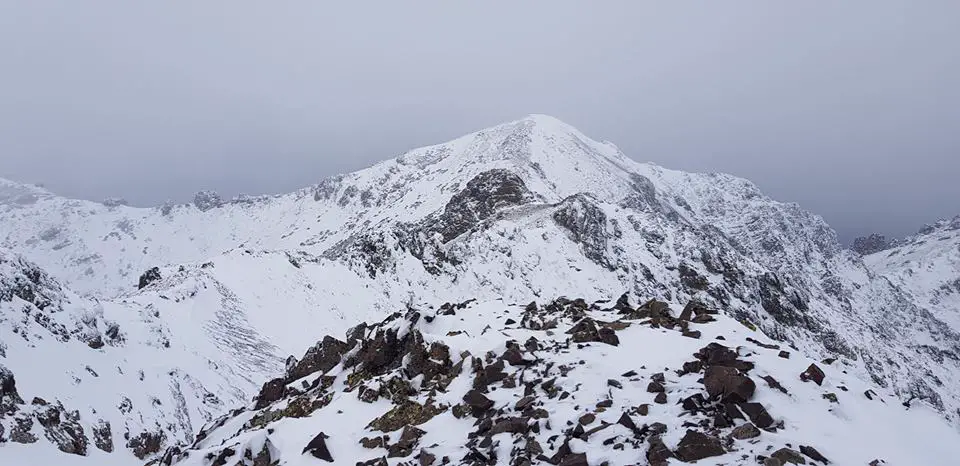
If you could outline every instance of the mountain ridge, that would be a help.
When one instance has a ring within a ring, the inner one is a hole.
[[[186,366],[195,367],[206,359],[237,369],[205,380],[204,389],[231,403],[254,395],[257,382],[283,370],[283,360],[314,344],[320,334],[340,334],[355,323],[395,311],[399,305],[413,307],[467,299],[521,301],[575,294],[615,300],[625,289],[633,297],[671,302],[701,301],[815,359],[834,358],[848,371],[915,402],[928,403],[955,423],[960,401],[960,340],[957,329],[944,321],[954,308],[932,305],[914,290],[872,265],[872,260],[842,248],[824,219],[795,205],[766,198],[752,182],[728,175],[684,173],[629,159],[612,144],[597,142],[556,119],[536,115],[482,130],[442,144],[416,149],[358,172],[332,177],[289,194],[225,201],[207,192],[192,205],[135,208],[44,196],[0,202],[0,246],[23,255],[76,292],[78,303],[101,303],[108,310],[129,309],[150,319]],[[257,341],[264,358],[257,362],[234,350]],[[184,429],[161,429],[172,443],[190,436]],[[191,413],[192,427],[209,421],[212,411]],[[142,273],[155,267],[160,278],[139,286]],[[113,410],[114,402],[93,407]]]

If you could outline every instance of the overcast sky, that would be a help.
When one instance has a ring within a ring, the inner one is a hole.
[[[596,139],[613,141],[634,159],[691,171],[724,171],[748,178],[776,200],[793,201],[824,216],[845,240],[874,230],[898,236],[917,230],[923,223],[960,213],[960,1],[740,2],[539,1],[521,2],[342,2],[336,7],[313,2],[171,2],[0,0],[0,176],[42,184],[63,195],[93,199],[119,195],[140,206],[190,198],[199,189],[216,189],[226,196],[290,191],[336,173],[355,170],[419,146],[441,142],[481,128],[536,112],[556,116]]]

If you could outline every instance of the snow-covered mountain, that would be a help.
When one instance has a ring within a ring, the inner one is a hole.
[[[21,397],[45,387],[44,400],[60,400],[86,423],[109,411],[114,427],[137,417],[117,412],[125,393],[135,391],[145,397],[169,395],[178,372],[188,374],[202,390],[183,390],[188,421],[174,429],[159,421],[167,446],[191,436],[189,432],[230,407],[243,405],[264,381],[284,371],[287,355],[301,354],[324,334],[339,335],[360,321],[375,321],[398,309],[471,299],[522,302],[565,295],[614,299],[626,289],[633,297],[679,303],[697,299],[815,359],[838,358],[837,367],[906,399],[918,398],[956,424],[960,400],[960,335],[949,316],[960,315],[958,301],[941,299],[934,305],[924,277],[843,249],[825,221],[795,205],[770,200],[748,181],[727,175],[684,173],[629,159],[610,143],[597,142],[554,118],[536,115],[464,136],[451,142],[414,150],[361,171],[324,180],[314,186],[287,195],[222,200],[213,193],[199,193],[194,203],[147,209],[61,198],[41,188],[0,181],[0,243],[8,263],[22,264],[7,272],[10,277],[25,269],[41,270],[69,302],[57,319],[86,322],[84,315],[102,315],[96,329],[114,322],[129,335],[123,344],[93,348],[78,340],[70,348],[51,336],[0,356],[0,362],[14,374]],[[63,352],[61,373],[83,373],[91,358],[110,357],[104,361],[163,380],[145,389],[135,381],[108,383],[112,390],[88,398],[68,383],[45,383],[44,369],[30,363],[48,352]],[[0,301],[2,342],[16,341],[26,299],[12,292]],[[956,277],[956,262],[943,261],[940,268]],[[219,400],[215,406],[204,405],[207,391]],[[34,304],[30,315],[54,315]],[[175,411],[176,402],[160,400],[164,409]],[[176,424],[159,408],[156,418]]]
[[[910,295],[914,300],[927,308],[956,331],[960,331],[960,215],[950,220],[942,220],[926,226],[915,235],[897,242],[895,247],[876,252],[865,257],[864,261],[873,271],[886,277]]]

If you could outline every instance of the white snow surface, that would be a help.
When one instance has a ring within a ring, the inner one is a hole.
[[[703,332],[702,339],[684,338],[674,331],[636,324],[617,332],[621,345],[594,344],[553,354],[543,351],[532,354],[558,366],[572,367],[571,374],[557,382],[571,397],[545,401],[552,429],[544,428],[537,437],[546,450],[550,437],[560,434],[585,413],[597,413],[597,420],[586,428],[607,422],[615,425],[584,440],[570,442],[574,453],[587,453],[589,464],[645,464],[631,448],[619,451],[601,442],[615,436],[621,441],[634,435],[616,422],[628,408],[649,403],[650,415],[633,417],[637,425],[662,421],[668,428],[663,441],[672,448],[686,432],[685,422],[691,420],[677,400],[703,390],[698,374],[677,375],[674,371],[711,340],[737,350],[743,359],[757,365],[750,374],[758,383],[754,401],[761,403],[784,428],[774,433],[763,431],[757,439],[738,441],[728,454],[696,461],[705,465],[754,464],[756,454],[768,455],[785,445],[811,445],[836,465],[861,465],[880,458],[889,464],[950,465],[960,452],[960,435],[931,407],[921,403],[905,408],[896,395],[847,373],[850,367],[839,362],[829,366],[794,354],[789,360],[778,357],[778,350],[761,348],[746,338],[767,338],[724,315],[716,322],[690,327]],[[385,449],[365,449],[358,439],[383,435],[366,424],[390,410],[394,405],[383,399],[369,404],[358,400],[357,391],[342,392],[351,371],[334,369],[327,374],[336,376],[332,401],[309,417],[280,419],[264,428],[249,428],[249,420],[262,411],[252,410],[233,417],[194,447],[180,466],[206,466],[209,456],[229,447],[238,453],[228,461],[239,460],[247,448],[256,454],[268,438],[275,451],[273,459],[290,466],[319,464],[318,460],[301,450],[320,431],[330,436],[326,443],[336,464],[350,465],[387,454]],[[507,339],[522,343],[532,336],[547,345],[563,343],[568,337],[562,324],[556,333],[532,330],[504,324],[509,319],[521,322],[524,307],[497,300],[474,304],[450,317],[438,316],[434,322],[417,324],[427,343],[442,342],[450,347],[450,355],[503,353]],[[427,432],[418,444],[438,458],[449,456],[455,463],[470,451],[462,446],[475,428],[475,418],[456,419],[448,410],[418,427]],[[438,405],[456,405],[471,387],[472,373],[466,369],[435,400]],[[646,389],[652,373],[665,373],[668,404],[655,404]],[[494,409],[504,408],[509,413],[522,395],[522,386],[517,392],[501,388],[486,395],[495,402]],[[818,364],[826,374],[822,387],[797,377],[812,363]],[[509,465],[509,453],[515,444],[509,432],[493,437],[502,443],[497,464]],[[788,390],[786,394],[767,386],[761,376],[773,376]],[[613,406],[599,412],[593,405],[609,398]],[[610,312],[592,311],[591,316],[599,320],[610,318]],[[829,392],[837,395],[837,404],[822,397]],[[608,385],[610,379],[621,381],[622,390]],[[400,464],[410,458],[391,458],[389,464]],[[863,394],[870,389],[877,394],[872,400]],[[401,433],[395,430],[390,436],[395,442]],[[621,376],[635,370],[637,376]],[[670,464],[683,464],[674,458]]]
[[[635,296],[677,302],[698,299],[754,324],[773,339],[790,342],[810,358],[838,357],[847,365],[849,384],[874,384],[902,398],[919,397],[955,426],[960,404],[960,292],[944,291],[960,274],[957,231],[945,223],[921,241],[863,258],[841,248],[833,231],[819,216],[764,196],[751,182],[728,175],[685,173],[631,160],[612,144],[597,142],[550,116],[534,115],[440,144],[415,150],[360,171],[328,178],[311,187],[284,195],[238,198],[202,211],[192,204],[142,208],[62,198],[44,189],[0,179],[0,283],[11,282],[33,263],[50,277],[44,284],[58,295],[58,311],[41,310],[17,296],[0,300],[0,364],[10,369],[27,404],[34,395],[80,411],[82,421],[110,420],[117,452],[108,455],[91,446],[89,459],[109,457],[125,465],[138,461],[123,446],[123,433],[159,428],[168,437],[165,446],[188,441],[199,426],[234,406],[244,405],[264,381],[281,372],[287,355],[299,355],[320,338],[403,307],[472,298],[523,302],[565,295],[613,298],[628,290]],[[446,241],[436,229],[481,209],[475,202],[458,211],[451,206],[472,180],[495,169],[517,176],[526,191],[523,202],[501,205],[488,217],[473,219]],[[63,342],[35,319],[42,314],[77,332],[103,334],[110,323],[117,323],[124,340],[95,349],[76,337]],[[53,448],[40,435],[38,444],[0,444],[0,455]],[[940,432],[940,423],[915,410],[903,420]],[[155,265],[163,278],[138,290],[138,276]],[[798,403],[796,417],[811,416],[827,423]],[[124,396],[132,401],[133,412],[118,411]]]

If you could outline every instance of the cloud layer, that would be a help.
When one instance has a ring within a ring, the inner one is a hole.
[[[847,239],[872,231],[902,236],[939,217],[960,214],[960,4],[949,1],[907,2],[778,3],[760,2],[683,5],[637,2],[435,2],[323,5],[318,2],[105,2],[0,1],[0,176],[44,184],[61,194],[94,199],[120,195],[139,205],[187,199],[198,189],[215,189],[227,194],[290,191],[336,173],[358,169],[417,146],[435,143],[530,113],[553,114],[595,138],[614,141],[632,158],[683,170],[728,172],[749,178],[776,199],[795,202],[824,216]]]

